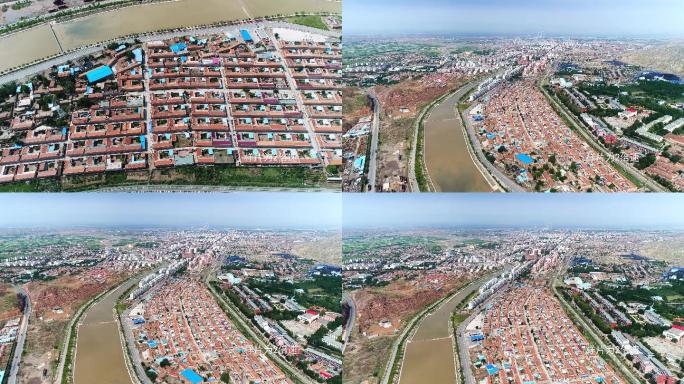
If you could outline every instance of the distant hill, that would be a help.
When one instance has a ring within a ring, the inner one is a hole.
[[[625,54],[619,59],[630,64],[638,65],[648,69],[656,70],[675,74],[681,77],[684,76],[684,40],[661,45],[655,45],[649,46],[645,49],[633,51]]]

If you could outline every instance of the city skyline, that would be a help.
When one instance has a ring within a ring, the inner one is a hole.
[[[432,227],[483,227],[520,228],[531,227],[605,229],[684,229],[684,217],[680,214],[684,209],[684,202],[673,194],[551,194],[531,195],[523,193],[514,194],[440,193],[425,195],[402,195],[348,194],[343,197],[343,229],[350,230],[368,228],[391,228],[406,229]]]
[[[3,213],[0,217],[0,228],[22,228],[33,227],[52,228],[132,226],[165,227],[183,227],[214,226],[244,228],[332,229],[339,228],[341,217],[340,195],[324,193],[318,194],[251,192],[247,193],[208,194],[137,194],[115,193],[87,194],[1,194],[0,203],[3,207]]]
[[[478,35],[535,35],[540,34],[571,37],[644,37],[679,38],[684,37],[684,26],[679,21],[684,19],[684,4],[675,0],[658,0],[647,4],[634,0],[623,1],[609,0],[598,3],[588,0],[565,2],[554,0],[526,0],[513,2],[498,0],[489,0],[474,2],[470,0],[431,0],[424,2],[395,1],[381,0],[372,3],[358,0],[348,0],[344,7],[345,35],[379,34],[384,35],[431,33]],[[383,15],[379,21],[376,15]]]

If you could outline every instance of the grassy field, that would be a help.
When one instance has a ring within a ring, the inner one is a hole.
[[[328,30],[328,28],[323,21],[321,16],[312,15],[310,16],[299,16],[288,18],[288,22],[295,24],[302,25],[324,30]]]
[[[25,256],[33,254],[40,254],[41,249],[48,247],[68,247],[78,245],[82,245],[91,250],[97,250],[101,248],[101,238],[90,236],[62,235],[41,234],[34,235],[16,236],[11,235],[5,236],[0,236],[0,259],[17,256]]]
[[[313,188],[320,187],[325,183],[326,177],[324,170],[305,167],[239,167],[220,165],[210,167],[188,166],[149,172],[109,173],[86,175],[68,176],[61,179],[50,179],[4,184],[0,186],[0,192],[73,192],[93,190],[110,187],[144,185],[197,185],[249,187],[286,188]]]
[[[345,237],[343,244],[343,260],[358,257],[370,257],[370,254],[377,250],[391,248],[393,247],[399,249],[407,247],[414,247],[421,246],[432,252],[437,253],[442,251],[441,238],[429,236],[393,235],[378,237],[356,236]]]
[[[19,308],[19,303],[16,292],[15,290],[8,286],[0,286],[0,314],[9,311]]]

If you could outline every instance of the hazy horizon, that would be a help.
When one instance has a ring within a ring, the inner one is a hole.
[[[345,0],[343,10],[344,32],[347,36],[373,34],[390,35],[423,33],[438,34],[455,34],[497,36],[535,35],[539,34],[570,37],[653,37],[684,38],[684,3],[680,0],[654,0],[647,3],[639,0],[577,0],[572,2],[557,0],[428,0],[419,2],[403,0],[378,0],[371,2],[360,0]]]
[[[684,230],[684,201],[678,194],[644,194],[640,193],[606,194],[581,193],[577,194],[536,194],[532,193],[494,194],[468,193],[434,193],[430,194],[382,194],[346,194],[343,198],[343,230],[368,229],[420,229],[461,228],[511,229],[518,228],[581,229],[615,229]]]
[[[333,229],[341,227],[341,195],[332,193],[239,192],[233,193],[95,193],[69,194],[0,194],[0,228],[9,229],[33,228],[40,229],[130,228],[189,228],[206,227],[266,229]]]

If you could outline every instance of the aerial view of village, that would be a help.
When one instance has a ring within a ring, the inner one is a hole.
[[[429,1],[419,5],[402,0],[394,12],[385,13],[377,11],[387,2],[371,3],[352,0],[345,2],[345,41],[343,78],[348,87],[345,91],[344,158],[343,191],[390,191],[485,192],[489,191],[586,192],[684,191],[684,66],[683,31],[675,20],[684,16],[681,3],[665,0],[649,3],[629,2],[633,7],[620,20],[613,12],[624,3],[581,1],[568,7],[555,2],[522,1],[518,2]],[[550,25],[547,19],[563,19],[558,25]]]
[[[80,202],[103,211],[105,204],[128,205],[168,223],[171,217],[158,213],[180,203],[199,213],[192,217],[177,213],[170,224],[150,224],[150,220],[117,219],[92,225],[83,217],[93,214],[78,207],[77,199],[35,203],[43,209],[58,202],[77,213],[63,225],[43,227],[55,221],[43,213],[32,219],[36,230],[8,224],[3,218],[0,234],[0,383],[193,383],[341,383],[343,322],[339,218],[329,196],[314,202],[307,198],[312,210],[330,206],[329,213],[316,212],[323,220],[310,220],[312,224],[260,219],[257,224],[231,224],[230,212],[242,212],[240,206],[248,206],[253,193],[237,198],[230,195],[206,197],[212,202],[205,207],[184,197],[141,201],[130,195],[122,197],[109,195]],[[249,210],[256,214],[284,214],[283,209],[273,206]],[[276,197],[274,204],[303,204],[305,196],[296,198]],[[189,220],[207,217],[207,226],[184,225]],[[210,220],[216,209],[224,213],[223,222]]]
[[[343,265],[344,303],[351,315],[345,344],[343,383],[424,383],[427,377],[435,383],[669,383],[679,383],[684,376],[684,229],[681,214],[662,214],[669,209],[681,212],[682,204],[673,196],[657,202],[643,194],[629,195],[617,203],[607,204],[609,196],[587,194],[579,201],[593,212],[588,214],[568,211],[564,199],[534,199],[531,194],[516,196],[515,202],[497,195],[450,194],[446,196],[385,199],[370,199],[360,194],[346,196],[343,226]],[[347,219],[347,210],[369,214]],[[616,207],[625,213],[605,216]],[[398,220],[403,215],[411,217],[411,222]],[[648,206],[653,212],[639,211]]]
[[[298,0],[286,2],[247,0],[230,5],[201,3],[191,0],[172,2],[102,1],[90,6],[80,1],[60,1],[59,11],[47,10],[44,0],[23,1],[4,6],[4,27],[0,27],[0,50],[13,53],[0,62],[0,191],[139,190],[143,188],[198,190],[255,187],[271,188],[339,190],[342,165],[342,69],[340,1]],[[56,41],[58,52],[33,58],[36,52],[23,52],[25,41],[42,38],[28,35],[47,28],[46,42]],[[102,18],[148,17],[152,19],[110,26]],[[174,14],[179,20],[154,22],[166,14]],[[185,7],[192,17],[180,18]],[[92,23],[104,23],[91,32]]]

